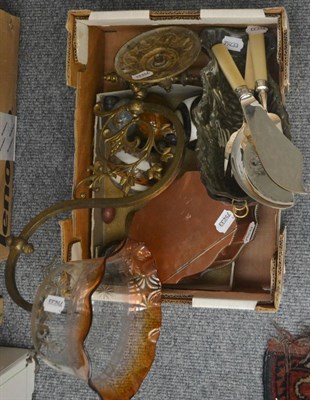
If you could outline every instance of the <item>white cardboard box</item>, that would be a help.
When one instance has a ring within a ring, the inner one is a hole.
[[[34,389],[35,367],[35,362],[31,357],[28,349],[0,347],[0,400],[31,400]]]

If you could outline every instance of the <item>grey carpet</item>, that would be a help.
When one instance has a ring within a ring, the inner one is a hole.
[[[259,400],[263,398],[262,375],[262,362],[267,339],[275,333],[272,320],[294,333],[301,332],[310,316],[309,209],[308,197],[298,196],[295,207],[284,213],[284,221],[288,227],[285,286],[281,308],[275,316],[244,311],[193,309],[188,306],[164,305],[163,310],[163,328],[157,348],[156,360],[147,378],[134,398],[142,400],[168,399],[197,400],[203,399],[212,400],[252,399]],[[17,234],[30,218],[49,205],[70,197],[73,167],[73,135],[74,91],[66,86],[65,80],[66,36],[65,26],[68,9],[187,9],[210,8],[256,8],[275,5],[273,1],[204,1],[194,0],[136,1],[96,1],[0,0],[0,8],[20,16],[22,24],[21,33],[18,91],[18,128],[13,211],[13,233]],[[293,141],[304,152],[306,169],[304,176],[309,185],[309,123],[309,81],[310,3],[301,0],[295,1],[284,0],[280,3],[287,8],[290,22],[292,51],[291,68],[291,88],[287,103],[290,118]],[[40,249],[35,257],[21,261],[18,273],[18,284],[27,299],[32,300],[36,287],[42,278],[44,269],[43,259],[51,260],[59,255],[59,232],[57,221],[53,221],[32,239],[34,243],[40,243]],[[36,381],[34,400],[76,400],[97,399],[97,395],[81,382],[68,375],[57,373],[41,362]],[[5,296],[5,324],[1,327],[0,345],[31,347],[30,317],[8,299],[4,283],[4,264],[0,266],[0,292]],[[107,315],[107,321],[111,321],[111,315]]]

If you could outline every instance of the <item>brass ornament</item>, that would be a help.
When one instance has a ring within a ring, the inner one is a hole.
[[[246,218],[249,213],[249,206],[246,200],[238,201],[237,201],[233,199],[232,201],[233,211],[235,218],[240,219]]]
[[[199,37],[191,30],[183,27],[172,26],[174,27],[162,27],[151,30],[135,37],[126,43],[118,52],[115,58],[115,70],[120,77],[129,82],[148,83],[155,83],[163,80],[167,80],[181,73],[190,67],[190,66],[197,58],[200,52],[201,46]]]
[[[86,186],[93,191],[99,191],[105,177],[109,177],[112,183],[122,190],[124,196],[135,196],[139,192],[135,191],[135,184],[145,185],[145,197],[154,196],[169,185],[176,176],[179,170],[183,156],[185,137],[182,125],[176,115],[166,107],[160,105],[148,103],[136,99],[112,111],[101,110],[99,103],[95,108],[95,114],[104,120],[100,135],[99,153],[95,162],[88,170],[91,174],[78,183],[74,191],[74,198],[79,193],[79,189]],[[167,137],[172,134],[175,138],[175,144],[169,146],[165,144],[160,146],[159,139]],[[131,157],[131,161],[124,162],[118,157],[121,153]]]

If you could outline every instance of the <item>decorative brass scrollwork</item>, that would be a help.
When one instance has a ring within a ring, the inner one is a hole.
[[[121,189],[125,197],[137,194],[134,188],[136,184],[144,185],[147,193],[150,189],[154,195],[162,185],[166,187],[176,175],[177,170],[180,165],[184,149],[184,133],[182,125],[174,113],[166,107],[137,100],[133,100],[128,103],[112,111],[103,111],[98,103],[95,107],[95,114],[103,119],[104,123],[100,133],[99,153],[95,162],[88,170],[91,174],[79,182],[74,191],[75,198],[81,186],[87,185],[89,189],[96,191],[100,190],[104,177],[109,177],[114,184]],[[130,159],[125,162],[121,160],[121,155]],[[172,144],[169,144],[168,136]]]

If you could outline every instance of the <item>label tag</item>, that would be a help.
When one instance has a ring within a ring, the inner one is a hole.
[[[134,75],[132,75],[132,79],[135,80],[139,80],[147,78],[153,75],[153,72],[151,71],[143,71]]]
[[[259,26],[248,26],[246,29],[246,33],[251,34],[265,34],[268,30],[268,28]]]
[[[249,225],[246,233],[244,237],[243,242],[246,243],[250,242],[252,240],[254,231],[255,231],[256,224],[253,220]]]
[[[0,113],[0,160],[11,161],[15,161],[15,145],[16,135],[17,117],[13,115],[1,112]]]
[[[62,297],[52,295],[48,295],[46,299],[44,301],[43,306],[45,311],[57,314],[60,314],[63,310],[65,306],[65,299]]]
[[[219,217],[214,224],[218,232],[222,233],[226,233],[227,231],[235,220],[234,214],[229,210],[223,210],[223,211]]]
[[[225,36],[222,41],[222,42],[228,49],[229,50],[233,51],[240,52],[244,46],[244,43],[242,39],[240,38]]]

